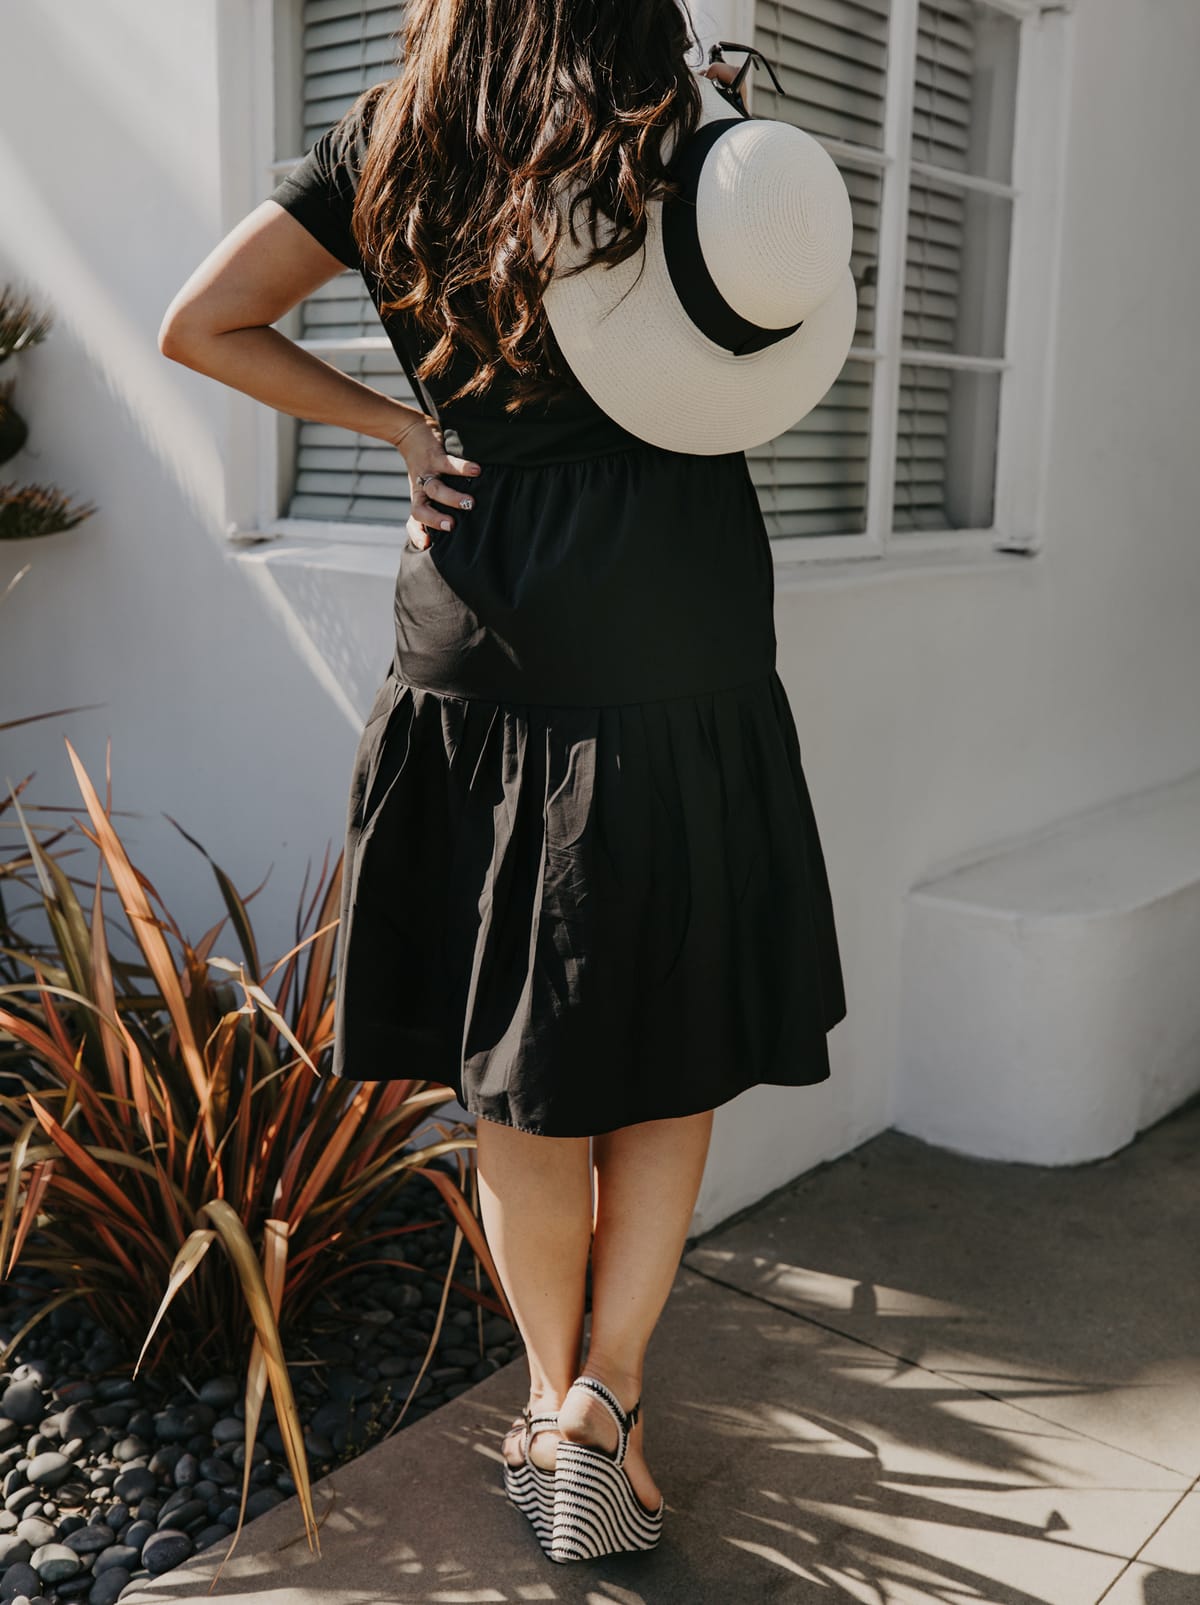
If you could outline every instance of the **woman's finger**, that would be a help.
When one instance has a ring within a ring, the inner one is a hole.
[[[453,456],[443,452],[442,459],[437,465],[440,471],[466,475],[475,476],[482,472],[481,465],[465,458]]]
[[[433,489],[436,495],[436,481],[427,481],[424,487],[417,488],[414,492],[411,507],[412,515],[425,524],[444,530],[448,530],[453,527],[454,521],[447,513],[445,507],[437,505],[431,498],[429,493]],[[462,498],[459,492],[444,494],[453,495],[455,506],[468,509],[474,504],[471,497]]]
[[[424,479],[424,484],[419,488],[422,495],[430,501],[442,502],[450,506],[468,509],[473,503],[473,497],[470,493],[448,487],[437,476]]]
[[[411,509],[411,516],[426,526],[448,531],[453,526],[453,520],[446,514],[445,509],[436,506],[422,494],[418,493],[413,499]]]
[[[439,477],[426,478],[423,487],[424,494],[432,500],[442,502],[455,507],[469,507],[474,500],[470,491],[449,487]]]

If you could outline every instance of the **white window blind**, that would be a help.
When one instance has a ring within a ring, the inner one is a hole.
[[[823,141],[837,162],[850,191],[855,227],[851,266],[859,289],[859,315],[852,357],[824,400],[794,428],[747,455],[771,536],[827,536],[866,532],[872,499],[884,503],[889,531],[984,528],[991,524],[1012,204],[1011,178],[1019,19],[981,0],[757,0],[754,45],[775,64],[785,93],[780,97],[762,69],[754,74],[752,111],[793,121]],[[890,486],[869,484],[871,419],[881,415],[872,387],[894,385],[894,470]],[[894,340],[879,350],[876,317],[878,272],[903,276],[902,318]],[[903,247],[889,254],[880,234],[884,183],[902,185]],[[889,150],[887,128],[906,125],[902,116],[889,119],[889,105],[897,97],[911,105],[911,148]],[[902,60],[888,61],[896,40],[914,41]]]
[[[299,6],[299,121],[303,151],[347,110],[363,89],[393,76],[402,5],[374,0],[301,0]],[[297,429],[294,478],[286,515],[307,520],[403,525],[409,513],[408,482],[402,457],[388,444],[335,427],[301,420]],[[300,309],[300,341],[327,361],[383,393],[412,405],[418,405],[360,277],[348,271],[324,284]]]
[[[775,67],[785,95],[777,95],[769,74],[754,68],[753,113],[794,122],[825,142],[883,151],[887,78],[888,0],[757,0],[754,44]],[[772,536],[851,534],[865,530],[873,367],[851,357],[824,399],[797,426],[746,454],[768,530]],[[854,226],[851,266],[860,294],[854,345],[873,345],[875,300],[872,269],[878,257],[881,186],[880,171],[850,163],[839,154],[836,158],[851,197]]]

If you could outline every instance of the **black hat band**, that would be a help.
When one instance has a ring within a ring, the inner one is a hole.
[[[696,130],[669,164],[668,172],[680,182],[682,194],[662,197],[661,220],[664,257],[673,288],[688,318],[711,340],[736,355],[750,354],[778,342],[799,328],[803,320],[782,328],[763,327],[742,316],[724,299],[705,262],[698,235],[696,198],[702,165],[717,138],[728,128],[739,124],[744,118],[716,118]]]

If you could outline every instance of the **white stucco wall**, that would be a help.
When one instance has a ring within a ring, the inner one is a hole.
[[[245,891],[272,873],[253,909],[263,925],[265,954],[285,950],[307,860],[318,869],[326,846],[341,847],[338,778],[349,764],[356,734],[336,701],[298,655],[286,617],[226,547],[225,467],[239,445],[236,422],[257,405],[162,357],[155,342],[163,313],[176,290],[222,235],[222,106],[214,0],[104,0],[96,6],[18,1],[5,15],[9,70],[0,106],[0,277],[52,307],[57,324],[48,342],[21,356],[16,401],[31,427],[29,448],[0,471],[5,479],[48,481],[100,510],[74,532],[0,549],[0,588],[25,561],[34,566],[0,612],[0,699],[6,716],[95,701],[102,707],[5,737],[5,774],[14,780],[34,768],[39,801],[79,802],[62,735],[68,735],[102,792],[106,741],[111,737],[114,807],[138,813],[119,823],[133,854],[196,937],[222,912],[209,866],[162,816],[166,810],[203,843]]]
[[[1195,439],[1200,402],[1200,214],[1182,201],[1195,188],[1191,104],[1200,46],[1200,11],[1191,0],[1077,0],[1058,318],[1043,550],[1037,557],[868,571],[781,570],[776,584],[780,658],[826,849],[844,949],[850,1015],[832,1034],[833,1078],[817,1088],[756,1088],[721,1110],[695,1225],[699,1230],[898,1119],[904,1090],[895,1072],[904,894],[933,868],[1087,806],[1180,776],[1199,767],[1200,456]],[[228,224],[230,122],[239,112],[220,98],[215,0],[108,0],[83,9],[67,0],[9,0],[5,41],[20,66],[0,100],[0,273],[45,293],[59,316],[54,337],[24,362],[18,399],[35,430],[32,447],[5,476],[47,479],[102,506],[77,533],[0,552],[0,586],[24,559],[35,566],[0,617],[0,717],[85,700],[103,707],[6,738],[5,775],[36,769],[41,800],[73,801],[64,730],[98,778],[112,736],[115,806],[141,812],[123,827],[137,857],[196,934],[219,910],[208,867],[160,816],[169,810],[248,888],[275,866],[256,907],[268,952],[287,943],[304,864],[340,843],[346,774],[357,732],[329,672],[361,709],[387,657],[392,581],[376,555],[374,576],[234,561],[223,547],[227,465],[245,444],[245,415],[211,382],[160,358],[154,338],[167,301]]]

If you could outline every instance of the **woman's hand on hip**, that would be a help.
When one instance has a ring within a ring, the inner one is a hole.
[[[482,467],[468,459],[451,455],[445,451],[440,428],[423,414],[392,439],[392,443],[403,456],[409,476],[411,505],[407,528],[411,544],[423,550],[430,545],[430,529],[443,530],[453,527],[453,519],[446,510],[450,507],[467,510],[473,505],[473,497],[468,493],[445,484],[439,475],[477,476]]]

